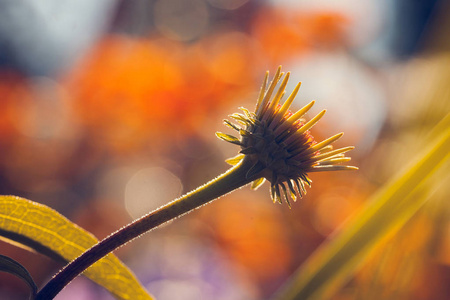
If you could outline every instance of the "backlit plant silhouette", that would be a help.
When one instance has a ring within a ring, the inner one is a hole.
[[[315,102],[310,103],[295,113],[291,113],[289,109],[300,87],[299,83],[284,103],[280,105],[289,77],[288,72],[280,84],[283,74],[280,66],[269,85],[267,72],[260,92],[254,113],[242,107],[244,114],[234,114],[230,116],[240,124],[236,125],[226,120],[225,124],[238,131],[240,138],[217,132],[218,137],[241,147],[238,156],[227,161],[234,165],[231,169],[199,188],[148,214],[117,231],[76,258],[59,273],[37,294],[36,299],[51,299],[74,278],[103,257],[122,245],[144,233],[164,223],[188,212],[251,182],[254,189],[258,187],[267,179],[271,184],[272,201],[281,203],[283,198],[290,205],[290,199],[295,200],[306,194],[305,184],[310,185],[311,181],[307,175],[310,172],[333,170],[353,170],[358,168],[341,164],[351,160],[342,154],[354,148],[348,147],[332,150],[331,144],[343,135],[343,132],[317,143],[309,131],[319,120],[324,115],[323,111],[308,121],[302,118]]]
[[[17,262],[5,256],[0,256],[0,270],[12,273],[30,285],[34,299],[53,299],[70,281],[83,272],[89,278],[104,286],[120,299],[152,299],[132,274],[111,252],[138,236],[247,184],[252,183],[252,188],[257,188],[267,179],[270,183],[271,195],[274,202],[290,201],[305,196],[306,186],[312,184],[307,173],[319,171],[354,170],[358,168],[344,164],[351,159],[343,155],[354,147],[346,147],[333,150],[330,144],[342,137],[342,132],[320,142],[315,141],[309,130],[325,114],[324,110],[308,121],[301,117],[314,105],[313,101],[293,114],[289,109],[299,89],[300,83],[285,101],[281,102],[289,77],[289,72],[280,83],[283,76],[279,67],[270,85],[266,74],[254,112],[242,108],[244,114],[231,115],[238,125],[225,120],[225,124],[238,132],[239,137],[223,133],[216,133],[219,138],[240,146],[239,155],[226,161],[234,166],[221,175],[189,193],[136,220],[99,242],[93,236],[48,207],[19,197],[0,196],[0,235],[41,252],[57,260],[71,262],[57,274],[38,292],[33,280],[27,270]],[[436,133],[414,163],[403,171],[375,195],[366,208],[341,233],[318,249],[286,286],[280,292],[277,299],[321,299],[322,295],[329,295],[331,286],[335,287],[342,283],[348,273],[355,268],[354,264],[366,255],[373,245],[393,229],[407,221],[426,200],[425,180],[445,162],[450,144],[449,117],[441,122]]]

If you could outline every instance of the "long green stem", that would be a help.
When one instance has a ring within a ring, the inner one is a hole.
[[[69,283],[77,276],[98,260],[126,243],[142,234],[151,230],[166,222],[189,212],[215,199],[247,184],[250,182],[245,176],[249,168],[249,162],[244,161],[206,184],[187,194],[136,220],[112,234],[85,252],[70,263],[51,279],[37,295],[36,300],[52,299]]]

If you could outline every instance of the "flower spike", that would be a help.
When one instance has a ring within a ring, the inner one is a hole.
[[[286,101],[279,104],[285,92],[290,73],[283,74],[280,66],[269,85],[269,78],[267,71],[258,97],[255,112],[250,112],[244,108],[240,108],[245,114],[234,114],[229,116],[237,121],[238,126],[226,120],[224,121],[227,126],[239,132],[240,138],[217,132],[217,137],[241,147],[240,154],[226,162],[236,165],[244,160],[249,162],[249,168],[246,174],[247,179],[253,180],[252,189],[256,189],[267,179],[271,185],[271,197],[274,203],[284,201],[291,207],[290,198],[294,201],[298,198],[302,198],[306,193],[305,184],[311,186],[311,180],[306,174],[310,172],[346,170],[355,170],[359,168],[345,165],[351,159],[342,154],[355,148],[351,146],[333,150],[331,144],[343,136],[342,132],[320,142],[316,142],[310,133],[310,129],[325,115],[325,109],[307,122],[302,119],[303,115],[308,112],[315,102],[311,102],[293,114],[289,110],[300,88],[300,82],[294,89]],[[276,88],[281,79],[281,83],[276,91]]]

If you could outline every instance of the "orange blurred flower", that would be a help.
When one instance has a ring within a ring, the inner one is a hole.
[[[1,105],[0,114],[0,142],[6,142],[11,138],[17,134],[17,123],[20,119],[20,115],[19,111],[21,102],[25,99],[31,99],[31,93],[27,85],[26,78],[15,72],[3,70],[0,74],[0,101]]]
[[[304,54],[316,48],[330,48],[345,44],[345,26],[350,22],[347,18],[339,13],[331,12],[316,12],[290,11],[270,8],[262,10],[253,21],[252,28],[252,34],[260,43],[265,54],[272,63],[280,64],[285,60]]]
[[[244,71],[249,65],[244,54],[249,43],[240,43],[245,37],[229,35],[219,36],[191,46],[163,39],[130,38],[115,36],[105,37],[68,78],[68,88],[75,101],[75,107],[80,117],[93,133],[122,148],[137,146],[149,139],[156,137],[162,142],[164,137],[180,131],[186,133],[199,129],[204,119],[219,108],[224,102],[228,101],[232,91],[248,88],[250,78]],[[221,49],[209,57],[207,48],[212,48],[222,45]],[[237,74],[238,81],[230,81]],[[217,72],[227,66],[226,72]]]
[[[240,265],[246,268],[253,278],[263,286],[286,275],[289,271],[294,255],[290,247],[289,238],[289,233],[285,230],[287,225],[285,224],[281,211],[273,209],[271,203],[262,203],[257,194],[243,191],[244,194],[232,200],[216,202],[214,209],[205,210],[204,215],[208,220],[207,222],[213,227],[216,238],[221,245],[234,260]]]

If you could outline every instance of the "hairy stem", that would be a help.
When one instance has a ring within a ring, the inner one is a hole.
[[[136,220],[112,234],[85,252],[67,265],[46,284],[36,296],[36,300],[52,299],[70,282],[90,266],[103,257],[126,243],[142,234],[151,230],[166,222],[176,218],[189,212],[215,199],[247,184],[251,181],[245,178],[247,172],[251,166],[251,163],[244,160],[242,162],[206,184],[187,194]]]

